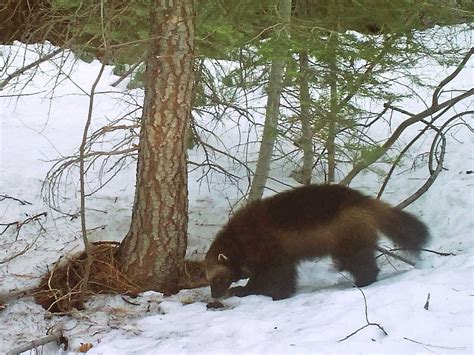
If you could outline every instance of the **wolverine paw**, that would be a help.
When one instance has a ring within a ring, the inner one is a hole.
[[[225,308],[225,306],[222,302],[215,300],[216,301],[209,302],[206,306],[207,309],[216,309]]]

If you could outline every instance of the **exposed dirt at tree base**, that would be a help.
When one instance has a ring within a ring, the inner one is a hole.
[[[48,273],[44,275],[39,285],[35,290],[33,294],[35,301],[49,311],[55,313],[68,312],[75,308],[82,309],[84,301],[94,295],[101,294],[121,294],[135,296],[145,290],[128,278],[120,269],[120,265],[115,255],[119,242],[101,242],[95,244],[91,247],[92,261],[87,292],[83,301],[81,294],[86,261],[86,253],[82,252],[65,258],[56,263]],[[198,261],[185,261],[183,273],[180,283],[180,289],[202,287],[208,285],[205,275],[203,263]]]

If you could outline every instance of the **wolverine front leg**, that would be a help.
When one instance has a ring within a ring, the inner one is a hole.
[[[253,294],[260,294],[270,296],[275,300],[283,299],[289,297],[294,293],[296,285],[296,268],[295,264],[289,263],[290,264],[268,266],[254,273],[250,278],[246,286],[235,287],[230,290],[230,294],[241,297]]]
[[[230,295],[238,296],[239,297],[244,297],[249,295],[258,294],[263,294],[265,281],[268,277],[266,272],[262,272],[260,271],[250,276],[246,286],[238,286],[234,287],[229,290]]]

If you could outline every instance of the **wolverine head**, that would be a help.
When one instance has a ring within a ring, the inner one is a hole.
[[[219,298],[225,295],[232,282],[240,280],[241,276],[240,268],[236,266],[234,262],[229,257],[222,253],[216,254],[209,251],[205,258],[206,275],[211,287],[211,293],[213,298]]]

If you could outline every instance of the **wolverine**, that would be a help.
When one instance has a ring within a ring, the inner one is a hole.
[[[374,258],[378,239],[382,233],[404,249],[416,255],[429,238],[429,233],[425,224],[411,214],[365,195],[353,189],[340,185],[308,185],[283,192],[267,198],[251,202],[236,212],[216,236],[205,258],[206,274],[210,285],[213,298],[219,298],[227,294],[239,296],[258,294],[270,296],[275,300],[288,298],[296,291],[297,264],[301,261],[329,255],[341,271],[346,270],[353,276],[355,285],[360,287],[375,283],[379,269]],[[249,278],[245,287],[240,286],[229,289],[232,282]]]

